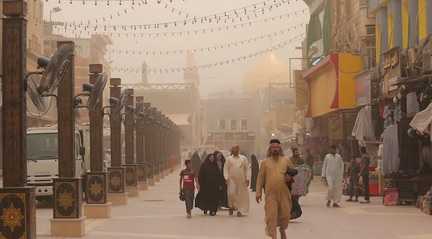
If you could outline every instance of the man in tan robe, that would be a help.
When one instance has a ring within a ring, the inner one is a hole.
[[[286,239],[286,230],[290,221],[292,204],[290,191],[286,183],[292,180],[292,178],[286,175],[287,169],[295,167],[293,164],[288,158],[284,157],[279,140],[275,139],[270,141],[270,147],[268,151],[267,159],[262,162],[257,181],[256,198],[258,204],[262,199],[262,191],[265,190],[265,211],[266,233],[269,236],[274,239],[277,239],[277,232],[276,228],[279,227],[281,238]]]
[[[239,154],[240,149],[238,145],[237,145],[232,148],[232,155],[228,157],[224,166],[224,176],[226,180],[228,188],[228,203],[230,208],[229,212],[231,216],[234,210],[237,210],[237,216],[241,217],[249,212],[249,194],[248,187],[249,183],[248,176],[248,170],[249,168],[247,158],[244,156]]]

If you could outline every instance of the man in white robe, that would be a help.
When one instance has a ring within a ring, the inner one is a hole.
[[[336,147],[331,145],[330,149],[330,153],[325,156],[324,162],[322,170],[322,177],[323,181],[327,184],[328,188],[327,203],[327,207],[330,207],[332,202],[334,207],[340,207],[339,203],[340,203],[342,197],[343,185],[344,163],[341,156],[336,152]]]
[[[230,215],[232,215],[234,210],[237,210],[237,216],[241,217],[249,212],[249,196],[248,187],[249,183],[248,176],[248,161],[246,157],[239,154],[240,149],[238,145],[237,145],[232,148],[232,155],[228,157],[224,166],[224,176],[227,183],[228,189],[228,203],[230,210]]]

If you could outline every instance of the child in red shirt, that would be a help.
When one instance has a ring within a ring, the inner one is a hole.
[[[197,181],[196,178],[195,172],[193,172],[191,165],[191,161],[189,160],[185,160],[185,164],[186,168],[181,171],[180,174],[180,193],[182,196],[185,202],[187,215],[187,218],[191,218],[191,212],[193,208],[194,199],[195,195],[195,185]]]

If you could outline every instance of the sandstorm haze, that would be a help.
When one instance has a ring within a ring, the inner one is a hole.
[[[181,36],[141,37],[140,33],[173,32],[192,31],[198,29],[218,28],[221,24],[191,24],[167,27],[156,30],[135,30],[119,32],[130,32],[129,36],[115,34],[111,36],[113,44],[109,48],[106,58],[114,69],[111,77],[121,77],[127,84],[141,81],[141,64],[145,61],[149,68],[181,68],[186,66],[186,52],[174,54],[132,54],[129,50],[140,51],[163,51],[184,50],[210,47],[252,39],[257,37],[282,31],[290,31],[274,36],[220,49],[207,51],[198,51],[192,55],[196,65],[210,64],[250,55],[283,43],[285,44],[272,52],[232,63],[198,70],[200,78],[200,94],[205,97],[213,93],[228,91],[242,92],[246,81],[261,81],[265,82],[274,81],[288,81],[288,57],[301,57],[301,50],[295,49],[302,45],[303,38],[309,16],[307,7],[303,1],[290,1],[255,18],[238,20],[227,25],[237,25],[242,22],[254,21],[253,25],[212,32],[184,34]],[[103,25],[131,25],[150,24],[203,16],[214,14],[256,3],[262,1],[232,0],[192,0],[162,1],[159,5],[156,0],[143,4],[138,5],[139,0],[134,2],[125,1],[109,1],[109,7],[105,1],[98,1],[96,6],[94,1],[85,1],[85,8],[82,1],[50,1],[44,2],[44,18],[55,22],[88,23],[100,26],[96,33],[103,33]],[[149,73],[148,78],[151,83],[183,82],[183,71],[167,72],[162,73]],[[65,32],[63,26],[56,27],[55,33],[72,37],[77,37],[70,28]],[[290,17],[271,19],[289,13],[298,14]],[[116,70],[116,68],[125,68],[137,70],[135,72]],[[293,61],[293,68],[300,68],[299,62]],[[261,74],[252,76],[250,72],[256,72],[259,67]],[[88,33],[83,33],[79,36],[83,38],[89,37]],[[52,11],[55,7],[60,7],[62,11]],[[114,52],[122,49],[121,55]],[[137,38],[131,35],[136,32]],[[130,54],[123,54],[127,50]]]

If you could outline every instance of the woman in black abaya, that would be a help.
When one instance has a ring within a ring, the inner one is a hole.
[[[223,183],[221,192],[220,197],[219,203],[219,207],[223,207],[228,208],[228,204],[227,187],[224,176],[224,170],[225,160],[226,162],[224,155],[219,151],[215,151],[214,154],[216,158],[216,162],[221,173],[223,178]]]
[[[198,178],[199,186],[200,190],[196,198],[196,207],[200,208],[206,215],[209,211],[211,216],[215,216],[217,211],[221,193],[223,186],[224,180],[222,175],[217,165],[216,160],[214,154],[209,154],[202,165],[199,174]]]
[[[199,175],[200,168],[201,166],[201,160],[199,155],[198,152],[194,152],[194,154],[192,156],[191,161],[192,165],[192,169],[195,174],[195,175]]]

